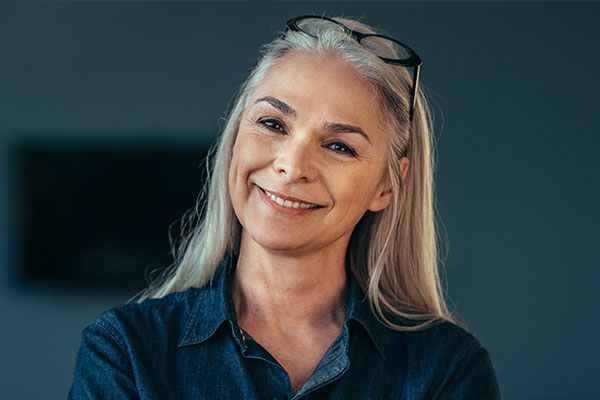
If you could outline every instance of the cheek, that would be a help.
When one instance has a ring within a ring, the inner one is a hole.
[[[230,193],[233,193],[235,188],[235,182],[237,181],[239,161],[239,151],[238,147],[239,141],[239,134],[235,141],[232,150],[231,160],[229,166],[228,181]]]
[[[270,143],[259,136],[255,134],[241,131],[238,136],[232,150],[232,159],[229,172],[229,180],[230,190],[233,191],[235,185],[245,185],[249,175],[268,164],[268,156],[271,152]]]
[[[230,199],[236,216],[241,224],[244,225],[244,214],[245,205],[247,201],[249,193],[247,185],[248,177],[252,170],[252,166],[249,162],[248,148],[244,142],[243,138],[238,135],[232,149],[232,156],[229,168],[228,179],[228,183]]]
[[[353,209],[357,212],[361,213],[369,208],[371,202],[378,193],[378,189],[382,178],[382,174],[376,173],[372,170],[367,170],[360,168],[354,168],[349,171],[344,171],[344,174],[330,175],[329,178],[330,186],[335,192],[334,197],[338,199],[339,203],[343,209],[349,211]]]

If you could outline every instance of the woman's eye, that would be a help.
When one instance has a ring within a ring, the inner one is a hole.
[[[342,154],[346,154],[350,155],[355,156],[356,154],[349,146],[344,143],[340,142],[335,142],[328,144],[328,146],[327,147],[333,150],[338,153]]]
[[[279,121],[275,119],[263,119],[258,121],[259,124],[262,125],[271,130],[278,131],[282,131],[285,129],[284,128],[283,124]]]

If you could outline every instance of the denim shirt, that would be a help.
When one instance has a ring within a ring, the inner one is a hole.
[[[500,399],[493,368],[487,352],[472,335],[456,325],[446,322],[420,331],[402,332],[385,327],[375,318],[359,286],[350,273],[347,309],[342,332],[331,345],[308,380],[297,393],[293,393],[288,374],[267,351],[238,327],[227,276],[235,264],[229,255],[224,260],[210,282],[202,288],[195,288],[139,303],[130,303],[106,311],[83,331],[81,345],[77,355],[73,384],[68,399],[196,399],[447,399]]]

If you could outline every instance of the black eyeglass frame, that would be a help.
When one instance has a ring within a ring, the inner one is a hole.
[[[408,53],[410,57],[403,59],[392,59],[380,56],[376,54],[380,59],[389,64],[415,68],[413,69],[413,79],[411,91],[411,103],[409,113],[409,122],[412,127],[413,116],[416,103],[416,95],[418,88],[420,72],[420,68],[422,61],[415,51],[405,44],[388,36],[377,34],[364,33],[352,30],[341,23],[330,18],[313,15],[301,15],[289,19],[286,23],[286,32],[290,30],[304,33],[312,37],[317,38],[317,37],[301,29],[298,25],[299,21],[305,19],[312,19],[325,20],[335,24],[345,33],[349,35],[360,44],[363,39],[370,37],[377,37],[391,41],[404,48]],[[370,47],[362,45],[368,49]]]

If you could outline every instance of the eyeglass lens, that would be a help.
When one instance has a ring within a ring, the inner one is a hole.
[[[402,46],[393,41],[384,38],[372,36],[369,36],[362,39],[360,43],[364,46],[372,50],[377,56],[397,60],[402,60],[410,58],[411,54]]]
[[[411,55],[406,48],[391,40],[377,36],[366,36],[360,41],[361,45],[368,48],[374,52],[377,56],[395,60],[402,60],[410,58]],[[304,18],[296,21],[296,24],[303,32],[316,37],[322,36],[327,31],[331,30],[344,32],[343,27],[329,20],[317,18]]]

